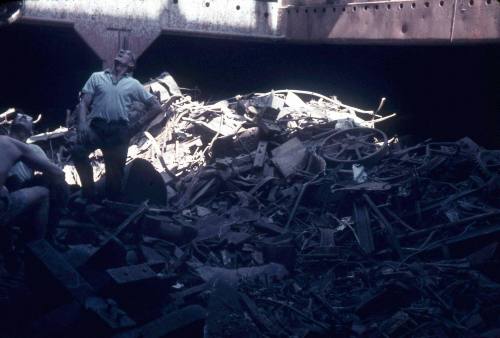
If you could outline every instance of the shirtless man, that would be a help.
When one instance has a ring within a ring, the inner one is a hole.
[[[4,184],[10,192],[25,187],[37,185],[42,185],[34,183],[35,179],[34,170],[26,165],[22,161],[18,161],[9,171],[6,182]],[[21,110],[18,109],[16,117],[9,126],[9,136],[26,144],[28,138],[33,134],[33,122],[32,118]],[[31,148],[45,158],[47,157],[44,151],[36,144],[28,144]]]
[[[22,227],[23,235],[26,241],[38,240],[44,238],[48,220],[49,200],[49,189],[39,186],[21,189],[11,193],[7,189],[4,185],[10,169],[19,161],[21,161],[31,168],[40,171],[49,177],[51,181],[51,189],[55,190],[62,208],[67,199],[67,186],[64,177],[64,172],[46,158],[43,157],[26,144],[10,137],[6,136],[0,136],[0,226],[6,226],[10,225],[18,219],[21,215],[29,212],[30,216],[30,222],[23,223]]]

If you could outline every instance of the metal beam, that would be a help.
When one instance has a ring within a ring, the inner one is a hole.
[[[112,1],[91,0],[40,0],[23,2],[21,21],[36,24],[71,25],[103,61],[111,60],[119,48],[129,48],[139,55],[161,34],[195,35],[217,38],[229,38],[308,43],[414,44],[434,44],[500,42],[500,0],[429,0],[373,1],[287,0],[272,1],[238,0],[129,0]]]
[[[406,1],[373,1],[339,2],[334,5],[314,5],[292,6],[286,8],[287,18],[286,39],[292,41],[301,41],[311,43],[415,44],[436,44],[494,42],[500,42],[500,2],[496,0],[410,0]]]

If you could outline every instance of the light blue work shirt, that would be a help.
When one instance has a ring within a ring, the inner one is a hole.
[[[140,82],[127,73],[118,81],[114,84],[110,70],[107,69],[103,71],[93,73],[87,81],[82,90],[82,93],[92,95],[91,111],[87,118],[90,121],[95,118],[101,118],[107,121],[118,121],[120,120],[129,121],[128,113],[129,113],[131,104],[136,100],[145,104],[154,96],[146,91]]]

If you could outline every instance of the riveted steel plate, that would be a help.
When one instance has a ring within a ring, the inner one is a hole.
[[[344,0],[335,1],[319,0],[299,1],[285,0],[274,2],[250,0],[243,1],[227,0],[199,0],[185,1],[163,0],[129,0],[113,1],[91,0],[40,0],[24,2],[22,21],[36,24],[71,25],[102,60],[110,62],[119,48],[129,48],[139,56],[161,33],[204,36],[216,38],[236,38],[244,40],[276,40],[309,43],[432,44],[464,43],[500,41],[500,0],[424,0],[348,2]]]
[[[498,40],[500,37],[500,0],[457,0],[456,14],[452,34],[452,42],[463,42],[483,40],[488,41]]]
[[[445,42],[450,41],[451,26],[454,8],[452,0],[420,0],[418,1],[363,2],[334,6],[297,7],[287,9],[288,17],[286,34],[288,39],[295,39],[330,42],[375,43],[413,43],[424,42],[428,43]]]

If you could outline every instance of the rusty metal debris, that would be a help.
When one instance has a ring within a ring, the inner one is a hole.
[[[39,264],[26,264],[27,272],[38,273],[41,261],[46,274],[55,278],[71,297],[43,304],[35,315],[24,320],[33,331],[40,317],[53,321],[64,308],[95,313],[105,323],[91,336],[142,337],[176,336],[209,337],[302,337],[365,336],[375,337],[496,336],[500,327],[500,275],[498,271],[500,230],[500,182],[499,151],[484,149],[467,138],[454,142],[425,141],[415,145],[404,145],[374,126],[386,119],[377,112],[358,109],[316,93],[288,90],[240,96],[213,103],[199,102],[170,89],[160,77],[148,85],[154,92],[159,90],[164,112],[142,124],[129,149],[129,176],[123,202],[105,201],[97,205],[73,204],[57,230],[57,250],[45,242],[29,247]],[[68,179],[73,169],[65,154],[63,139],[53,136],[35,139],[53,151],[48,154],[67,169]],[[89,336],[89,319],[72,319],[49,336]],[[102,166],[99,152],[92,154],[96,170]]]

